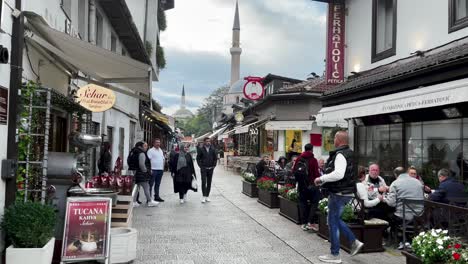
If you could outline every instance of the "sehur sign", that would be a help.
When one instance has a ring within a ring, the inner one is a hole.
[[[89,110],[93,112],[102,112],[107,110],[111,108],[115,104],[116,98],[115,94],[112,90],[93,84],[89,84],[80,88],[77,93],[78,98],[77,100],[80,105]]]

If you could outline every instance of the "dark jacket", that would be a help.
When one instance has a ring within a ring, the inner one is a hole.
[[[98,162],[98,164],[99,174],[105,173],[103,172],[110,173],[111,171],[111,167],[112,157],[110,151],[107,150],[102,153]]]
[[[179,157],[180,153],[176,153],[170,161],[170,167],[172,172],[174,172],[173,182],[174,186],[174,192],[176,193],[190,189],[196,192],[198,190],[192,188],[191,186],[192,178],[192,174],[196,178],[196,174],[193,161],[191,154],[186,153],[187,166],[182,168],[177,171],[177,164]]]
[[[217,156],[216,151],[211,145],[208,152],[207,151],[204,145],[200,146],[202,147],[197,148],[197,158],[196,156],[197,163],[200,168],[214,168],[217,164]]]
[[[445,203],[449,203],[450,199],[451,198],[458,197],[458,198],[467,196],[465,192],[464,191],[464,185],[452,178],[447,178],[446,180],[440,183],[439,187],[435,192],[430,195],[429,199],[436,202]]]
[[[267,164],[263,159],[259,161],[256,165],[256,175],[257,179],[262,177],[265,175],[263,175],[267,166]]]
[[[313,153],[309,151],[304,151],[297,159],[295,163],[292,171],[294,175],[295,169],[296,171],[297,163],[302,159],[304,159],[308,161],[308,166],[309,184],[313,184],[315,179],[319,177],[320,177],[319,170],[318,162]],[[307,186],[300,186],[303,187],[309,187]]]
[[[335,182],[327,182],[322,185],[322,188],[327,190],[333,193],[344,193],[342,194],[356,193],[356,173],[354,163],[354,152],[346,145],[338,147],[335,151],[330,151],[328,161],[327,159],[325,173],[327,174],[333,172],[335,168],[335,159],[338,153],[342,154],[346,160],[346,165],[347,165],[344,177],[340,180]]]
[[[144,151],[139,148],[135,148],[134,153],[135,156],[139,158],[142,155],[144,155],[145,159],[145,168],[143,168],[140,166],[138,166],[138,168],[135,173],[135,183],[138,183],[145,182],[149,181],[151,172],[151,164],[149,159]]]

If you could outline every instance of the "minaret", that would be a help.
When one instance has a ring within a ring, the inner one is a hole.
[[[182,91],[181,104],[181,109],[185,109],[186,106],[184,105],[186,104],[185,101],[185,93],[184,84],[183,87]]]
[[[233,27],[232,46],[230,50],[231,56],[231,77],[230,86],[231,86],[237,81],[240,79],[240,56],[242,52],[242,50],[240,47],[240,25],[239,16],[238,3],[236,0],[236,7]]]

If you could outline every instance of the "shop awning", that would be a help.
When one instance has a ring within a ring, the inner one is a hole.
[[[335,106],[322,108],[317,116],[317,122],[330,123],[339,122],[343,123],[347,119],[359,117],[377,115],[433,107],[464,102],[468,102],[468,78],[454,81],[393,94],[373,98]]]
[[[194,139],[195,142],[199,142],[203,141],[204,138],[209,136],[211,133],[212,132],[208,132],[204,134],[203,135],[198,137]]]
[[[225,127],[223,127],[215,131],[207,137],[211,138],[219,136],[217,135],[223,132],[227,127],[226,125]]]
[[[312,126],[314,121],[310,121],[308,120],[306,121],[270,121],[266,123],[265,128],[267,130],[312,130]]]
[[[248,132],[250,127],[256,127],[260,125],[261,125],[267,121],[265,120],[258,120],[260,121],[253,122],[253,123],[242,126],[236,127],[235,130],[235,134],[249,133]]]
[[[25,32],[25,38],[32,43],[38,45],[49,52],[67,68],[71,71],[72,77],[95,83],[109,88],[121,93],[147,100],[150,98],[152,69],[151,66],[128,57],[120,55],[109,50],[96,46],[92,44],[51,28],[40,15],[30,12],[24,12],[27,19],[29,30]],[[78,76],[78,71],[85,74],[91,78]],[[114,84],[125,87],[125,88],[116,87]]]
[[[229,138],[229,136],[234,134],[235,133],[235,129],[234,129],[227,131],[220,135],[221,139],[228,138]]]

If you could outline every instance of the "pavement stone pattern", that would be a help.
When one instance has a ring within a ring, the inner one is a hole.
[[[151,208],[141,206],[134,209],[133,227],[138,230],[137,258],[133,263],[142,264],[159,263],[172,264],[283,264],[321,263],[317,257],[329,253],[329,243],[313,233],[302,231],[299,226],[279,215],[277,209],[270,209],[258,203],[256,198],[250,198],[241,193],[242,186],[240,177],[236,172],[226,171],[221,165],[216,167],[210,197],[212,201],[204,204],[200,203],[201,195],[201,189],[196,193],[189,191],[188,200],[185,204],[179,204],[178,194],[173,193],[172,179],[169,173],[165,172],[161,183],[160,196],[166,200],[157,207]],[[399,251],[388,251],[380,253],[373,253],[361,254],[351,258],[345,251],[341,251],[341,257],[344,263],[374,263],[385,264],[406,263]],[[201,183],[199,178],[199,187]]]

